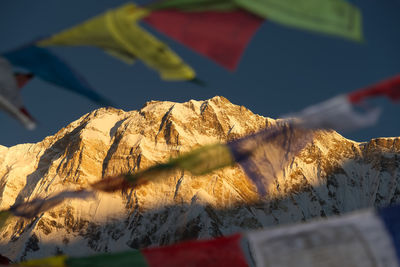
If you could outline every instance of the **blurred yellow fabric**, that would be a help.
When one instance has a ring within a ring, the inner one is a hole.
[[[174,52],[165,44],[143,29],[137,23],[139,20],[148,15],[150,11],[135,6],[132,2],[117,8],[106,12],[72,28],[66,30],[49,38],[38,42],[39,46],[62,45],[86,45],[99,47],[114,56],[128,63],[133,63],[136,58],[141,60],[148,66],[158,71],[162,79],[167,80],[192,80],[195,76],[195,71],[189,66]]]
[[[32,266],[51,267],[64,267],[66,266],[65,261],[67,257],[64,255],[59,255],[61,256],[48,257],[50,258],[36,259],[30,260],[23,262],[19,263],[18,266]]]
[[[2,210],[4,211],[0,211],[0,229],[2,229],[2,228],[5,224],[9,217],[10,218],[12,216],[11,212],[7,210]]]

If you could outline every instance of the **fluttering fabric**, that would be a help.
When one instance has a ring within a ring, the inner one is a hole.
[[[157,39],[138,25],[139,20],[148,15],[149,11],[143,8],[136,7],[134,4],[126,4],[121,7],[108,11],[76,26],[54,35],[47,39],[42,40],[38,44],[42,46],[56,45],[89,46],[94,46],[102,49],[120,58],[127,62],[133,62],[136,58],[141,60],[149,67],[159,72],[162,79],[167,80],[190,80],[196,77],[193,69],[182,61],[180,57],[171,50],[168,46]]]
[[[241,235],[237,233],[236,235],[209,240],[193,241],[184,242],[169,246],[154,248],[149,248],[141,250],[141,251],[149,265],[150,266],[163,266],[167,267],[184,266],[203,266],[207,267],[216,266],[223,266],[246,267],[248,265],[240,245]]]
[[[339,95],[326,101],[310,106],[299,112],[286,115],[286,117],[293,117],[295,122],[296,123],[304,127],[318,129],[316,128],[332,129],[339,131],[350,131],[374,125],[378,120],[381,113],[380,108],[368,108],[362,113],[356,110],[349,100],[347,95]]]
[[[272,21],[289,26],[313,31],[342,37],[358,41],[362,41],[362,20],[360,10],[345,0],[257,0],[232,0],[239,6],[253,13]]]
[[[236,69],[242,54],[244,50],[259,27],[264,20],[261,18],[243,10],[236,9],[231,11],[213,11],[191,12],[184,12],[177,10],[157,10],[153,11],[146,17],[143,20],[161,32],[216,62],[226,68],[232,71]]]
[[[294,159],[296,155],[312,141],[313,137],[313,131],[294,126],[293,124],[282,121],[263,130],[256,133],[227,143],[236,163],[238,163],[244,171],[249,179],[254,183],[260,196],[266,196],[268,191],[272,186],[277,187],[273,184],[285,171],[288,166]]]
[[[27,202],[19,203],[15,204],[6,210],[0,211],[0,229],[2,226],[9,217],[13,216],[25,218],[32,218],[43,212],[47,211],[56,206],[60,204],[64,201],[70,199],[86,199],[94,196],[93,191],[81,190],[73,191],[63,191],[51,197],[45,199],[41,198],[37,198],[31,201]]]
[[[65,255],[42,259],[37,259],[19,263],[18,266],[75,267],[87,267],[96,266],[101,267],[128,266],[149,267],[172,266],[255,266],[275,266],[280,267],[303,266],[352,266],[356,267],[377,266],[399,266],[400,254],[400,206],[396,205],[376,210],[370,209],[354,212],[340,216],[314,220],[306,223],[298,223],[259,230],[247,231],[229,236],[208,240],[187,241],[167,246],[146,248],[139,251],[131,251],[101,254],[84,257],[69,257]],[[248,244],[250,250],[246,258],[244,251]]]
[[[354,130],[374,125],[378,120],[382,110],[378,107],[370,107],[367,105],[367,100],[381,96],[387,97],[394,101],[399,100],[400,98],[400,76],[394,76],[394,77],[365,88],[346,94],[340,95],[318,104],[310,106],[299,112],[287,115],[284,117],[294,117],[293,122],[298,125],[306,128],[329,129],[333,129],[339,131],[347,131]],[[359,112],[356,108],[363,109]]]
[[[400,74],[393,77],[363,89],[358,90],[347,95],[351,103],[359,103],[370,98],[381,96],[385,96],[392,100],[392,101],[396,101],[400,100]]]
[[[246,233],[255,262],[256,266],[277,266],[281,267],[298,266],[352,266],[356,267],[373,266],[399,266],[400,245],[399,241],[400,231],[400,206],[393,206],[376,211],[372,209],[322,220],[318,220],[311,222],[256,231]]]
[[[60,58],[47,49],[39,47],[33,44],[30,44],[5,53],[3,55],[13,66],[17,66],[25,69],[31,72],[36,76],[44,80],[86,97],[89,99],[102,106],[113,106],[113,103],[98,93],[76,72]]]
[[[35,266],[58,267],[111,267],[128,266],[143,267],[147,266],[151,267],[164,266],[162,267],[189,266],[205,266],[203,267],[220,266],[245,267],[248,265],[240,245],[240,241],[242,237],[239,233],[235,235],[208,240],[190,241],[184,242],[169,246],[149,248],[138,251],[131,251],[116,253],[109,253],[77,258],[61,256],[29,261],[20,263],[20,266]]]
[[[26,129],[33,130],[36,126],[36,122],[28,112],[24,106],[20,92],[20,89],[28,82],[31,77],[29,74],[25,75],[21,74],[15,75],[12,70],[12,67],[8,61],[4,58],[0,57],[0,108],[5,111],[24,125]]]
[[[362,41],[362,18],[361,13],[358,8],[344,0],[243,0],[165,0],[149,5],[149,8],[156,9],[177,9],[185,11],[221,11],[234,10],[237,8],[242,8],[254,14],[272,21],[288,26],[342,37],[358,41]]]
[[[145,184],[150,181],[160,179],[176,171],[187,171],[193,175],[203,175],[224,167],[231,166],[236,163],[240,165],[254,184],[261,196],[265,196],[269,187],[282,171],[307,144],[312,141],[313,135],[312,131],[300,128],[284,122],[280,122],[254,134],[250,135],[222,144],[207,145],[184,154],[179,157],[171,159],[169,162],[157,164],[147,169],[131,174],[120,175],[115,177],[107,177],[91,185],[96,190],[110,192],[127,189],[127,188]]]
[[[234,159],[229,147],[224,144],[214,144],[201,147],[176,158],[171,159],[166,163],[157,164],[146,169],[132,174],[123,174],[118,176],[105,178],[91,185],[93,189],[108,192],[126,189],[127,188],[145,184],[151,180],[156,180],[176,171],[180,170],[189,172],[194,175],[203,175],[224,167],[229,166],[234,164]]]
[[[147,8],[154,10],[174,9],[188,11],[194,11],[198,12],[209,11],[232,11],[238,9],[238,5],[232,0],[164,0],[160,1],[156,1],[147,5]]]
[[[32,73],[22,73],[18,72],[13,74],[17,83],[18,88],[20,88],[20,89],[26,85],[34,76]]]

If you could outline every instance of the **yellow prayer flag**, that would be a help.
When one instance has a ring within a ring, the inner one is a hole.
[[[0,212],[0,229],[4,226],[6,222],[12,215],[13,214],[9,211],[7,210],[3,210],[1,211]]]
[[[106,12],[72,28],[66,30],[47,39],[41,41],[37,44],[44,46],[53,45],[85,45],[96,46],[117,57],[127,62],[133,62],[135,58],[142,60],[148,66],[158,71],[163,79],[168,80],[192,80],[195,76],[195,72],[191,67],[184,63],[182,59],[165,44],[143,29],[137,23],[139,20],[148,15],[150,11],[136,6],[131,2],[118,8]]]
[[[30,266],[35,267],[39,266],[44,267],[64,267],[66,266],[65,261],[67,257],[64,255],[59,255],[61,256],[56,256],[47,258],[39,259],[34,259],[19,263],[18,266]]]

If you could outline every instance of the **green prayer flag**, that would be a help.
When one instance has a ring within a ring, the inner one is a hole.
[[[152,10],[167,9],[177,9],[187,11],[193,11],[197,12],[204,11],[230,11],[234,10],[238,8],[237,4],[231,0],[163,0],[165,1],[160,1],[149,5],[146,7]]]
[[[68,258],[65,260],[66,266],[71,267],[115,267],[126,266],[145,267],[149,266],[146,261],[143,255],[138,251],[128,251],[130,252],[113,253],[109,253],[96,255],[87,257],[75,258]]]
[[[275,22],[294,27],[320,32],[327,34],[335,35],[354,40],[359,41],[363,40],[362,33],[362,17],[358,8],[343,0],[232,0],[241,7],[251,12]]]
[[[224,144],[215,144],[201,147],[179,157],[170,161],[181,169],[189,171],[192,175],[203,175],[211,172],[218,169],[232,165],[235,163],[233,156],[230,151],[229,147]]]
[[[145,184],[150,181],[153,181],[171,174],[173,172],[180,170],[189,172],[193,175],[204,175],[221,168],[233,165],[235,163],[233,154],[231,152],[228,146],[224,144],[214,144],[201,147],[176,158],[171,159],[166,163],[157,164],[145,169],[132,174],[130,173],[111,177],[107,177],[91,185],[92,189],[108,192],[114,192],[114,191]]]
[[[166,163],[161,163],[139,172],[132,174],[127,174],[126,179],[133,185],[138,185],[150,180],[154,180],[160,177],[163,177],[173,171],[179,170],[188,171],[193,175],[203,175],[224,167],[233,165],[235,162],[229,147],[224,144],[215,144],[203,146],[176,158],[171,159]]]

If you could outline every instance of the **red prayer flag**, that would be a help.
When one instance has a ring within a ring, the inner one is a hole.
[[[14,76],[16,80],[19,89],[20,89],[26,85],[34,76],[32,73],[14,73]]]
[[[23,114],[33,122],[37,122],[35,120],[25,107],[23,107],[25,106],[21,107],[20,106],[19,111]]]
[[[141,250],[147,261],[150,266],[161,266],[166,267],[185,266],[189,266],[193,267],[198,266],[207,267],[216,266],[224,266],[241,267],[248,266],[239,243],[241,238],[240,233],[235,235],[226,237],[221,237],[213,240],[191,241],[185,242],[163,247],[149,248]]]
[[[264,20],[264,19],[243,10],[238,10],[227,12],[210,11],[198,12],[186,12],[175,10],[158,10],[153,12],[143,20],[148,23],[161,32],[213,60],[230,70],[234,72],[244,50],[254,34]]]
[[[364,89],[358,90],[349,94],[348,95],[349,101],[353,103],[359,102],[369,97],[386,96],[392,100],[397,101],[395,100],[400,100],[400,74],[391,78],[378,83],[368,87]]]
[[[35,76],[31,73],[14,73],[14,77],[16,81],[18,88],[21,89]],[[24,106],[19,108],[19,111],[23,114],[33,122],[35,122],[35,120]]]
[[[0,254],[0,265],[10,265],[12,262],[10,259]]]

